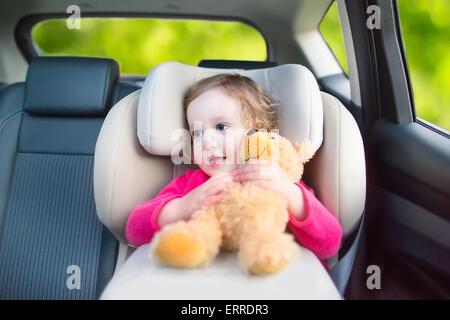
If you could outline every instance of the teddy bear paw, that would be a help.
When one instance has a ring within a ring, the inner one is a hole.
[[[280,259],[282,260],[274,261],[267,260],[265,261],[259,261],[255,263],[249,268],[249,272],[256,275],[268,275],[276,273],[281,271],[288,265],[288,261],[284,259]]]
[[[170,266],[180,268],[194,268],[203,265],[207,259],[207,253],[206,249],[199,240],[187,234],[176,232],[178,233],[169,233],[162,235],[155,249],[156,256],[164,263]]]
[[[257,275],[270,275],[281,271],[287,267],[293,256],[294,245],[292,236],[288,234],[276,234],[272,236],[270,234],[265,237],[252,236],[251,238],[245,240],[239,251],[239,256],[241,264],[251,273]]]

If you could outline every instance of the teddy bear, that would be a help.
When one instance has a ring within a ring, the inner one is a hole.
[[[287,201],[274,191],[262,188],[250,182],[245,182],[232,187],[225,191],[221,203],[207,207],[203,207],[194,213],[188,221],[181,220],[165,226],[155,238],[155,243],[152,249],[158,260],[171,267],[184,268],[194,268],[209,265],[220,250],[237,251],[239,262],[243,269],[251,274],[260,275],[267,275],[282,271],[293,257],[295,242],[292,235],[286,231],[289,214],[287,210]],[[246,163],[256,159],[262,159],[274,161],[284,170],[293,183],[299,181],[303,174],[305,164],[313,155],[308,141],[301,143],[292,143],[286,138],[276,133],[255,130],[242,138],[241,149],[241,156]]]

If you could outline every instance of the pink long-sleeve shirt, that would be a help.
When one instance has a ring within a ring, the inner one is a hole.
[[[339,223],[332,213],[315,197],[313,190],[300,180],[296,185],[301,189],[303,195],[305,215],[301,221],[292,214],[289,214],[288,226],[298,243],[314,252],[318,258],[322,260],[330,258],[336,254],[340,246],[342,235],[342,229]],[[160,211],[167,203],[174,199],[182,197],[198,186],[209,180],[209,176],[199,169],[196,170],[190,170],[173,180],[155,197],[139,205],[132,210],[128,219],[126,227],[126,236],[129,243],[134,246],[138,246],[150,242],[153,236],[161,229],[157,222]]]

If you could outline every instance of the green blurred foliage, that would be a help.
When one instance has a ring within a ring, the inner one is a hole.
[[[449,83],[450,69],[450,1],[446,0],[397,0],[398,4],[402,31],[413,89],[416,111],[418,116],[445,129],[450,131],[450,87]]]
[[[196,66],[201,59],[221,59],[266,60],[266,49],[265,39],[253,28],[243,23],[211,21],[187,20],[111,18],[82,18],[80,31],[67,29],[65,19],[51,19],[39,23],[32,29],[32,38],[43,55],[69,55],[111,57],[119,62],[122,74],[146,74],[156,65],[165,61],[178,61]],[[402,28],[411,79],[413,88],[416,112],[418,116],[445,129],[450,131],[450,87],[447,80],[450,74],[450,0],[397,0],[399,8]],[[341,27],[336,3],[334,2],[321,24],[320,30],[344,70],[348,75],[348,70]]]
[[[40,22],[32,30],[32,38],[42,55],[63,55],[109,57],[119,61],[122,74],[128,75],[132,74],[145,75],[156,65],[166,61],[177,61],[196,66],[200,60],[207,59],[266,60],[267,50],[265,41],[261,34],[253,28],[243,23],[236,22],[163,19],[133,18],[81,18],[81,29],[67,29],[65,19],[53,19]]]
[[[333,2],[324,18],[323,19],[320,25],[320,31],[325,40],[334,54],[337,60],[340,64],[345,73],[348,74],[348,68],[343,36],[342,30],[339,18],[337,3]]]
[[[399,11],[402,32],[413,90],[415,108],[417,116],[450,131],[450,87],[449,83],[450,71],[450,0],[397,0]],[[334,3],[325,17],[320,27],[321,32],[346,72],[348,72],[345,52],[336,3]]]

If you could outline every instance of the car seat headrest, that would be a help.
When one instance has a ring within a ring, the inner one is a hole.
[[[114,84],[119,76],[119,66],[113,59],[65,57],[40,57],[33,60],[29,67],[26,79],[25,90],[24,108],[28,113],[43,115],[74,116],[100,116],[106,114],[110,105]]]
[[[137,117],[137,132],[140,143],[149,154],[168,156],[180,151],[182,146],[172,134],[181,128],[187,128],[183,106],[183,98],[186,91],[192,84],[201,79],[221,73],[236,73],[244,75],[254,80],[266,90],[274,103],[278,104],[277,111],[280,134],[293,141],[300,142],[309,139],[313,153],[320,147],[323,137],[323,109],[321,95],[318,85],[312,73],[305,66],[290,64],[262,69],[249,70],[237,69],[215,69],[191,66],[186,65],[176,62],[166,62],[153,69],[147,77],[140,95]]]

